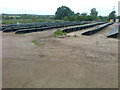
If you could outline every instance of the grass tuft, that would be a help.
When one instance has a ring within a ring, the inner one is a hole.
[[[32,40],[32,44],[33,43],[37,46],[41,46],[45,44],[39,42],[36,40]]]
[[[60,29],[58,29],[54,32],[53,32],[52,36],[60,36],[65,35],[67,34]]]

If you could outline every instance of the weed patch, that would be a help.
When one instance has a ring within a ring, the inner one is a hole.
[[[60,29],[58,29],[54,32],[53,32],[52,36],[65,36],[67,34]]]
[[[39,42],[36,40],[32,40],[32,44],[33,43],[37,46],[41,46],[45,44]]]

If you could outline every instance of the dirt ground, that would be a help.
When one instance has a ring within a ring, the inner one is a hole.
[[[80,35],[81,31],[70,33],[69,32],[70,37],[61,38],[59,37],[49,37],[54,30],[24,34],[20,34],[20,35],[12,33],[3,33],[2,36],[2,82],[3,88],[117,88],[118,86],[118,40],[113,38],[107,38],[106,35],[107,31],[111,30],[116,24],[113,24],[102,31],[93,35],[89,36],[86,36]],[[31,42],[36,39],[38,42],[43,44],[40,46],[38,46]],[[76,36],[78,37],[74,37],[74,34],[78,35]]]

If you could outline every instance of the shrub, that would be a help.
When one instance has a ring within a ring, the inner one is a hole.
[[[58,36],[65,35],[67,34],[60,29],[58,29],[54,32],[53,33],[52,35],[54,36]]]

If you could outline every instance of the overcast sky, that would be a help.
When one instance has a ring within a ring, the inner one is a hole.
[[[113,10],[113,6],[115,6],[115,11],[118,12],[118,1],[120,1],[120,0],[1,0],[0,5],[1,10],[0,12],[2,13],[19,14],[30,14],[47,15],[54,15],[58,7],[63,6],[61,5],[69,7],[70,9],[76,13],[78,12],[80,13],[87,12],[89,14],[91,9],[94,8],[96,8],[98,12],[99,15],[106,16]]]

